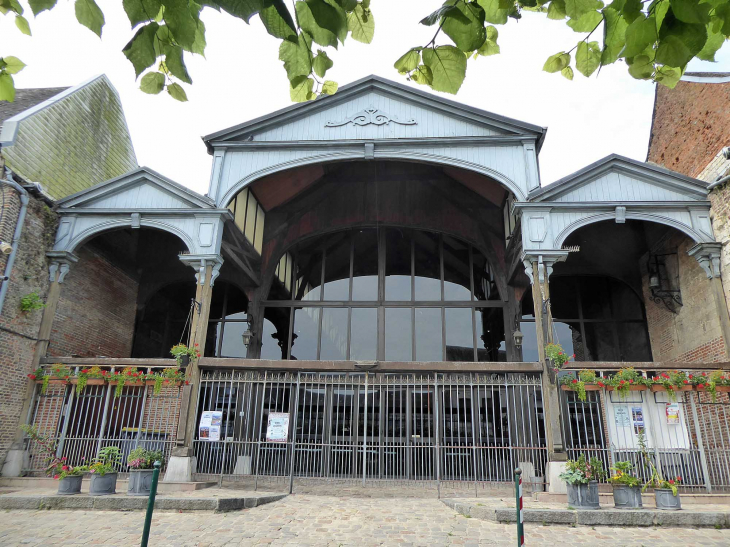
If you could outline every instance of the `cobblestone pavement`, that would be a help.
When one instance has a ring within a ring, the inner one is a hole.
[[[150,547],[174,546],[295,545],[337,546],[412,545],[515,545],[515,525],[504,525],[460,516],[437,500],[415,499],[373,499],[294,495],[272,504],[239,512],[222,514],[200,513],[158,513],[154,516]],[[31,511],[10,511],[0,514],[0,545],[41,545],[45,546],[100,545],[131,546],[139,544],[144,514],[139,512]],[[527,544],[545,546],[559,545],[666,546],[671,545],[730,546],[730,530],[705,529],[576,527],[527,525],[526,530]]]

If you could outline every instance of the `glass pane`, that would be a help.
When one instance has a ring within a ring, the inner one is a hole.
[[[608,284],[606,278],[598,277],[590,277],[586,276],[579,279],[580,291],[583,315],[583,319],[597,319],[610,318],[611,314],[608,295]]]
[[[618,326],[619,337],[621,346],[621,361],[627,361],[649,362],[653,360],[649,341],[644,323],[619,323]]]
[[[620,361],[620,355],[615,332],[614,324],[610,323],[584,323],[586,339],[585,341],[587,350],[585,357],[587,361]]]
[[[310,246],[297,251],[294,259],[296,263],[295,294],[294,300],[316,301],[320,300],[320,291],[322,271],[322,255],[321,251],[313,246]]]
[[[471,284],[469,264],[469,246],[447,236],[443,236],[444,285],[444,299],[447,301],[459,301],[471,299]]]
[[[522,312],[522,319],[534,319],[534,312],[532,294],[532,287],[528,286],[523,296],[521,304]]]
[[[345,360],[347,357],[347,348],[348,310],[345,308],[324,308],[323,311],[320,360]]]
[[[354,231],[354,245],[353,284],[352,300],[363,300],[374,301],[378,299],[378,241],[377,232],[372,229]]]
[[[520,323],[520,330],[523,334],[522,357],[523,362],[539,362],[539,356],[537,347],[536,328],[536,324],[533,322],[526,322],[524,321]]]
[[[261,358],[275,360],[285,359],[289,327],[290,308],[267,308],[265,311],[265,316],[262,335],[262,345]]]
[[[504,317],[502,308],[482,308],[475,310],[476,329],[477,339],[477,360],[494,362],[507,360],[505,341]],[[511,332],[507,335],[512,336]]]
[[[430,233],[422,232],[414,232],[415,281],[415,300],[419,300],[424,301],[441,299],[440,269],[439,247],[438,236]]]
[[[387,308],[385,311],[385,360],[392,361],[408,361],[412,360],[412,341],[411,308]]]
[[[324,300],[349,300],[350,253],[350,240],[349,233],[340,233],[332,237],[326,249],[325,266],[325,273]]]
[[[387,229],[386,234],[385,294],[385,299],[389,301],[411,301],[411,240],[409,231],[397,229]]]
[[[494,279],[494,275],[490,268],[489,264],[484,256],[475,249],[472,252],[475,300],[499,300],[500,296]]]
[[[248,328],[248,324],[244,322],[226,322],[225,325],[220,353],[220,357],[237,357],[242,358],[246,357],[246,348],[243,344],[242,334]]]
[[[301,308],[295,310],[291,355],[290,359],[303,360],[316,360],[317,356],[319,317],[320,309],[316,308]]]
[[[209,320],[218,320],[222,318],[223,314],[223,308],[227,287],[227,283],[219,283],[214,286],[212,291],[209,315]]]
[[[377,357],[377,308],[353,308],[351,318],[351,337],[350,360],[375,360]]]
[[[472,324],[472,310],[468,308],[446,308],[445,313],[446,339],[446,361],[474,361],[474,348]]]
[[[577,296],[576,278],[554,276],[551,277],[549,286],[550,290],[550,301],[552,313],[554,319],[579,319]]]
[[[613,314],[613,319],[624,320],[643,320],[644,316],[642,303],[634,291],[627,285],[621,282],[614,280],[610,280]]]
[[[415,359],[421,361],[443,361],[442,334],[442,317],[440,308],[416,308],[415,313],[416,349],[416,354]]]

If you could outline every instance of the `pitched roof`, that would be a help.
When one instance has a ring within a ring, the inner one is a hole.
[[[517,134],[535,135],[537,142],[537,150],[541,148],[547,128],[527,123],[473,107],[375,75],[371,75],[341,87],[334,96],[320,96],[317,100],[292,105],[263,116],[202,137],[208,148],[209,153],[212,153],[211,141],[231,139],[252,131],[259,131],[269,126],[280,123],[335,104],[369,89],[373,89],[415,100],[420,104],[448,112],[456,112],[470,117],[475,120],[505,127]]]
[[[630,170],[635,173],[641,173],[655,177],[659,176],[666,181],[680,187],[691,188],[695,193],[699,191],[707,191],[707,183],[664,168],[653,164],[639,161],[616,154],[611,154],[579,170],[548,185],[533,191],[528,195],[528,201],[535,202],[548,201],[563,192],[613,168],[618,167]]]
[[[41,103],[66,90],[68,87],[57,87],[53,88],[38,88],[16,89],[15,100],[12,102],[4,101],[0,101],[0,128],[4,121],[36,105]]]

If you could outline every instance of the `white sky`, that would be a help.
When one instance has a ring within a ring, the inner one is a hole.
[[[0,55],[16,55],[29,66],[15,77],[17,88],[71,86],[105,72],[119,91],[139,162],[199,192],[207,192],[211,160],[200,137],[290,105],[286,75],[278,58],[279,41],[267,35],[256,17],[250,27],[242,21],[206,8],[202,17],[207,29],[206,57],[188,56],[186,62],[195,85],[185,87],[190,102],[180,104],[165,93],[153,97],[139,91],[132,66],[120,51],[133,35],[120,1],[97,0],[107,19],[102,40],[75,21],[73,2],[62,0],[52,12],[43,12],[36,20],[26,8],[34,37],[24,36],[17,30],[11,17],[0,17]],[[598,77],[585,78],[577,72],[573,81],[540,70],[548,55],[571,48],[582,35],[571,31],[564,22],[550,21],[544,15],[525,13],[522,19],[498,28],[502,54],[469,62],[466,80],[457,96],[446,96],[479,108],[549,128],[540,159],[543,186],[613,152],[643,161],[646,157],[654,94],[654,84],[630,78],[622,62],[603,69]],[[393,68],[394,61],[412,46],[426,44],[435,30],[417,24],[420,19],[442,4],[441,0],[372,0],[376,29],[374,42],[368,46],[349,39],[340,51],[329,50],[335,64],[327,76],[343,85],[372,73],[408,84]],[[730,48],[725,47],[719,55],[720,63],[693,62],[691,71],[730,71]]]

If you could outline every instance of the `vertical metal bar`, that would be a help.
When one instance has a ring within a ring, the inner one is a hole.
[[[142,425],[144,421],[144,415],[147,397],[148,388],[145,383],[143,383],[143,393],[139,420],[139,424],[134,446],[135,450],[138,446],[139,442],[139,438],[141,434]]]
[[[301,371],[297,371],[297,376],[295,400],[293,415],[292,447],[289,475],[289,494],[292,494],[293,488],[293,479],[294,465],[296,454],[296,439],[299,402],[300,387]]]
[[[62,455],[69,423],[74,399],[75,391],[74,387],[71,385],[66,387],[67,391],[70,388],[67,405],[65,411],[64,422],[60,433],[59,440],[56,452],[56,456],[60,458]]]
[[[435,429],[435,445],[436,467],[437,496],[440,500],[441,489],[440,491],[440,460],[439,437],[439,409],[438,400],[439,400],[438,393],[438,373],[434,371],[434,407]]]
[[[475,497],[478,497],[477,463],[475,420],[474,407],[475,404],[473,378],[473,374],[470,374],[470,399],[471,415],[472,437],[473,472],[474,477]]]
[[[364,410],[363,445],[363,465],[362,486],[365,487],[366,475],[367,447],[368,423],[368,384],[369,374],[366,370],[365,375],[365,395],[364,402],[365,400]]]
[[[705,453],[703,437],[698,418],[695,398],[693,393],[688,394],[692,411],[694,426],[698,444],[701,465],[705,480],[705,487],[708,494],[712,492],[709,470]]]
[[[257,490],[259,468],[261,457],[261,427],[259,427],[257,434],[257,454],[255,471],[254,486],[254,490]],[[261,426],[263,426],[263,415],[264,403],[266,392],[266,386],[268,370],[264,372],[264,381],[262,385],[261,396],[261,403],[259,415],[259,419],[261,422]]]
[[[108,383],[107,387],[107,391],[103,401],[103,408],[102,421],[100,426],[99,435],[96,452],[98,453],[101,448],[104,434],[106,427],[108,419],[109,400],[112,395],[112,391],[114,390],[114,386]]]

